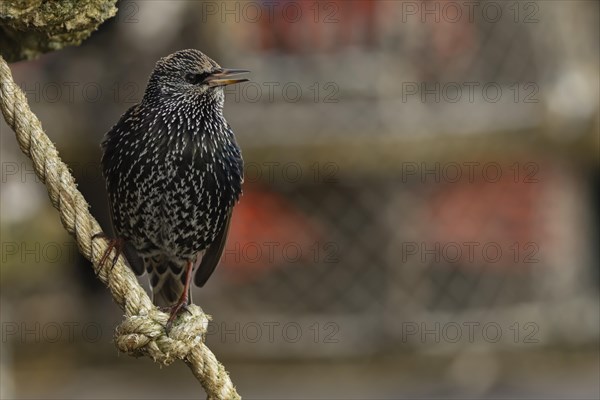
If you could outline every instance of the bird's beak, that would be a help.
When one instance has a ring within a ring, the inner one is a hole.
[[[239,69],[222,69],[207,77],[204,81],[208,83],[209,87],[225,86],[239,83],[248,81],[250,80],[245,78],[237,79],[229,79],[232,77],[241,74],[248,73],[251,71]]]

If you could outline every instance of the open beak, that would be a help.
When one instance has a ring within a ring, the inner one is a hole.
[[[251,71],[239,69],[222,69],[208,76],[204,81],[208,83],[209,87],[225,86],[239,83],[248,81],[250,80],[245,78],[237,79],[232,79],[230,78],[240,74],[248,73]]]

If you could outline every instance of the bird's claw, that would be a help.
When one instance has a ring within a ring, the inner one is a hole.
[[[166,313],[169,312],[169,318],[166,323],[165,328],[166,332],[169,333],[172,327],[172,325],[176,317],[183,311],[187,312],[191,314],[191,312],[188,307],[189,305],[186,300],[185,302],[178,303],[172,306],[163,307],[159,307],[160,310]]]
[[[109,238],[104,232],[100,232],[92,235],[92,240],[99,238],[103,238],[108,241],[108,245],[106,250],[100,260],[98,264],[99,270],[103,268],[105,263],[113,249],[115,250],[115,254],[112,260],[110,271],[112,272],[115,266],[118,259],[122,252],[124,243],[124,239],[120,238]]]

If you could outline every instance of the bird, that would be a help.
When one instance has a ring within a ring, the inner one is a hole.
[[[170,313],[166,326],[168,330],[179,312],[191,303],[191,283],[192,275],[196,286],[203,287],[219,263],[227,238],[233,209],[242,195],[243,173],[243,159],[233,131],[223,114],[225,96],[223,87],[248,81],[237,76],[251,71],[223,68],[199,50],[186,48],[158,60],[149,78],[142,100],[128,109],[106,134],[101,144],[102,154],[101,165],[108,195],[110,213],[115,236],[108,239],[108,247],[100,261],[101,266],[114,250],[113,266],[120,254],[124,255],[130,267],[137,275],[148,274],[154,305]]]

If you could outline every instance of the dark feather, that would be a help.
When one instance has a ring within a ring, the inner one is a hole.
[[[207,249],[198,268],[195,273],[194,282],[196,286],[203,287],[214,271],[219,262],[223,252],[226,242],[230,225],[231,215],[232,215],[230,211],[222,228],[215,239],[215,240]]]
[[[150,283],[152,290],[152,295],[153,303],[160,307],[168,307],[176,303],[183,293],[185,285],[185,275],[183,266],[180,261],[159,255],[157,256],[146,258],[143,261],[149,276]],[[188,291],[188,299],[191,303],[191,291]]]
[[[142,259],[137,251],[131,242],[127,241],[126,240],[123,248],[123,252],[128,262],[130,267],[136,275],[142,275],[144,272],[144,264]]]

